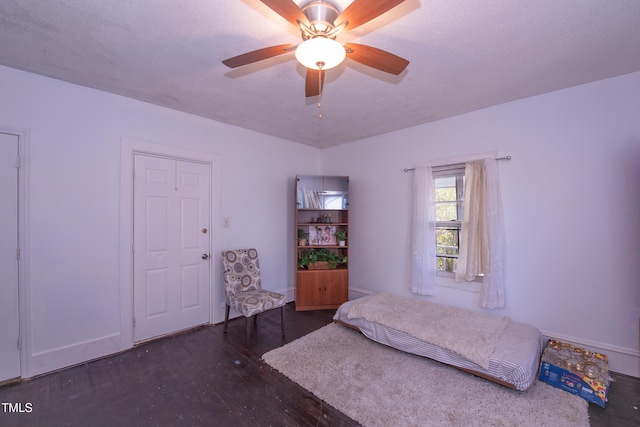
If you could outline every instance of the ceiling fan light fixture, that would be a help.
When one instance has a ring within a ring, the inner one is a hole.
[[[319,70],[326,70],[334,67],[340,64],[346,58],[346,52],[344,47],[338,42],[329,38],[321,36],[306,40],[297,47],[295,53],[296,59],[304,66],[310,69]]]

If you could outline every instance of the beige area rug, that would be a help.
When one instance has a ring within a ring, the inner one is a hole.
[[[585,400],[538,381],[526,392],[517,392],[434,361],[399,351],[372,341],[358,332],[337,324],[330,324],[293,342],[265,354],[262,359],[269,365],[332,406],[365,426],[518,426],[589,427],[588,404]]]

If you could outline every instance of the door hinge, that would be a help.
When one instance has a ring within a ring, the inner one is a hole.
[[[20,260],[20,255],[21,255],[19,246],[17,249],[16,247],[16,259],[19,260]]]
[[[136,320],[134,316],[133,321],[133,328],[137,327],[136,326]]]
[[[21,338],[19,337],[18,336],[17,342],[17,346],[18,350],[22,350]]]
[[[16,168],[18,168],[19,170],[21,163],[21,159],[19,155],[16,158]]]

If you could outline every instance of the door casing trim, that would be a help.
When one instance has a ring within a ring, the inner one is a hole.
[[[126,350],[134,347],[133,319],[134,315],[133,304],[133,168],[134,156],[138,154],[176,159],[209,164],[211,172],[211,220],[210,245],[212,253],[219,253],[221,228],[220,209],[220,160],[218,155],[205,152],[184,149],[177,147],[125,138],[121,138],[121,145],[120,210],[120,279],[121,349]],[[219,294],[213,291],[220,287],[215,285],[221,275],[219,263],[211,262],[209,283],[210,287],[210,324],[216,317],[216,310],[219,306]]]

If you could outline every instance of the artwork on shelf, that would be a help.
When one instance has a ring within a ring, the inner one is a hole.
[[[336,227],[324,224],[309,226],[309,245],[336,245],[336,236],[335,238]]]

